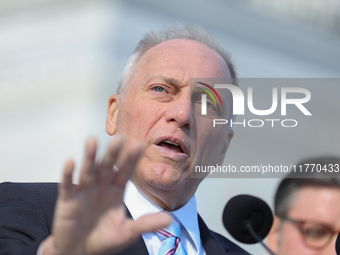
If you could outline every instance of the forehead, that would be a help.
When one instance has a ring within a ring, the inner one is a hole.
[[[154,73],[160,75],[168,76],[182,80],[182,79],[193,78],[230,78],[230,73],[226,63],[218,53],[202,43],[196,41],[185,39],[175,39],[173,40],[165,41],[151,48],[143,55],[138,63],[137,73],[141,75],[149,75]]]
[[[340,188],[314,187],[306,187],[298,190],[294,197],[291,208],[288,213],[290,217],[295,217],[299,219],[319,221],[320,222],[336,222],[340,226]]]

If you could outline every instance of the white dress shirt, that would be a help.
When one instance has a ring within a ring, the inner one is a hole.
[[[184,227],[181,230],[181,241],[188,254],[199,255],[205,255],[205,253],[200,237],[198,222],[197,209],[195,197],[194,195],[184,206],[177,210],[171,212],[178,218]],[[131,214],[134,219],[137,219],[147,214],[154,213],[158,213],[164,210],[141,191],[130,181],[129,181],[126,186],[124,197],[124,201]],[[159,237],[153,232],[142,234],[142,236],[150,255],[157,255],[161,244]]]

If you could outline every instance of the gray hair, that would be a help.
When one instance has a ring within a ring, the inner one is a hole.
[[[225,61],[230,71],[232,80],[235,85],[237,84],[237,77],[236,72],[229,53],[224,51],[223,49],[215,40],[205,29],[200,26],[196,25],[180,24],[166,27],[158,32],[151,31],[145,34],[142,40],[140,40],[132,55],[129,59],[127,64],[124,70],[117,89],[117,93],[122,100],[127,90],[128,84],[133,76],[138,62],[141,58],[145,52],[147,52],[151,48],[161,43],[169,40],[178,39],[188,39],[200,42],[206,45],[217,52]]]
[[[336,168],[339,170],[340,166],[340,158],[334,157],[319,157],[305,160],[301,162],[296,165],[296,173],[292,168],[290,173],[281,182],[276,192],[275,198],[274,209],[275,215],[282,216],[287,216],[288,213],[292,205],[294,198],[298,191],[302,188],[308,187],[323,188],[335,188],[340,189],[340,183],[339,172],[340,171],[335,172]],[[317,171],[315,167],[312,173],[311,168],[313,164],[318,165],[322,167],[326,166],[329,170],[331,166],[335,169],[331,172],[327,171]]]

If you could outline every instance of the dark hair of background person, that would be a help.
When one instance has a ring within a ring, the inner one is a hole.
[[[290,208],[295,195],[302,188],[308,187],[323,188],[335,188],[340,189],[340,171],[338,171],[340,168],[340,158],[336,157],[324,156],[326,157],[320,157],[308,159],[300,162],[296,165],[296,172],[291,169],[290,173],[281,181],[276,192],[274,206],[274,211],[275,215],[282,216],[286,216]],[[319,170],[323,168],[328,170],[323,170],[319,171]],[[314,168],[311,172],[313,165],[314,163]],[[329,170],[333,167],[333,171]],[[318,170],[316,168],[318,164]]]

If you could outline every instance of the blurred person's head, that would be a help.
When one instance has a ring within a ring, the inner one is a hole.
[[[274,210],[275,214],[273,226],[267,238],[268,245],[277,255],[335,255],[335,243],[337,235],[340,230],[340,158],[332,157],[320,157],[303,161],[296,165],[296,168],[291,169],[291,173],[285,178],[281,182],[276,192]]]
[[[228,56],[210,35],[200,26],[181,25],[166,28],[158,32],[152,32],[145,35],[136,48],[126,67],[118,89],[118,94],[110,97],[108,110],[106,130],[109,135],[117,134],[126,137],[126,143],[130,143],[138,140],[145,145],[145,151],[140,160],[132,180],[136,186],[165,209],[173,210],[185,204],[194,194],[199,184],[204,179],[196,178],[190,178],[190,171],[196,165],[209,165],[222,164],[226,152],[233,135],[232,129],[227,125],[221,125],[212,131],[212,119],[206,118],[196,114],[192,111],[190,78],[218,78],[232,81],[237,76]],[[231,93],[221,91],[221,96],[225,110],[223,118],[230,119],[232,114],[232,100]],[[120,153],[123,157],[129,153],[123,148]],[[193,132],[189,131],[194,127]]]

